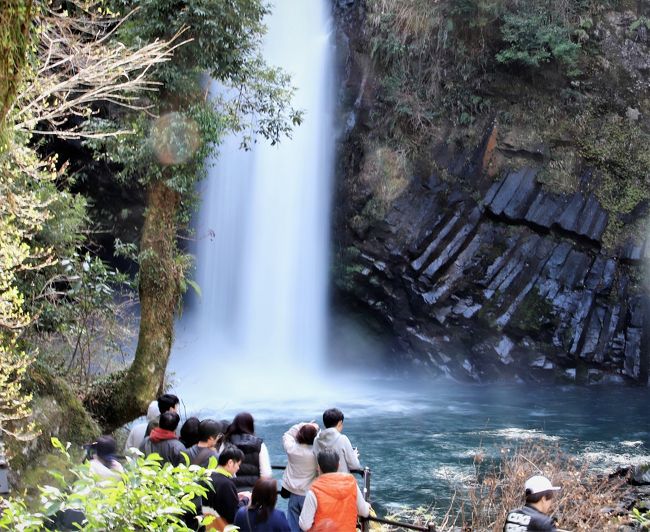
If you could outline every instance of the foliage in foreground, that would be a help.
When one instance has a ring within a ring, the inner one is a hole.
[[[553,515],[562,529],[579,531],[607,530],[617,526],[617,513],[624,514],[624,509],[618,508],[625,493],[625,478],[610,478],[606,475],[598,475],[590,468],[590,464],[565,454],[557,448],[537,444],[511,450],[504,450],[501,459],[496,463],[483,463],[480,455],[475,458],[475,476],[470,485],[456,492],[451,504],[442,518],[436,520],[431,509],[403,509],[388,518],[414,523],[422,526],[435,521],[437,530],[444,531],[456,530],[460,526],[463,530],[502,531],[507,512],[523,505],[523,487],[527,478],[537,474],[546,476],[562,489],[554,500]],[[387,527],[385,531],[401,530],[399,528]]]
[[[207,493],[207,488],[202,482],[209,481],[209,471],[200,467],[180,465],[175,467],[168,463],[162,464],[159,455],[153,454],[147,457],[128,457],[120,479],[99,480],[88,470],[88,465],[82,464],[73,465],[66,448],[53,437],[52,444],[62,452],[69,464],[75,479],[72,483],[66,482],[62,475],[53,473],[60,486],[41,486],[40,504],[36,511],[31,511],[23,500],[18,499],[7,501],[6,507],[0,519],[0,530],[31,532],[43,530],[45,523],[58,512],[69,509],[83,511],[86,519],[81,529],[86,531],[129,530],[168,530],[185,531],[189,530],[180,518],[185,511],[195,511],[194,499]]]

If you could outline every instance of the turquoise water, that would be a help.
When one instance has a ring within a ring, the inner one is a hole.
[[[479,451],[488,457],[497,457],[503,447],[511,449],[530,441],[543,441],[588,459],[595,468],[610,470],[626,464],[650,462],[650,413],[648,407],[648,390],[643,388],[601,387],[536,387],[528,385],[502,385],[480,386],[457,384],[448,381],[410,382],[372,380],[356,387],[354,397],[346,395],[278,402],[269,401],[233,409],[230,404],[219,412],[202,409],[200,417],[211,415],[228,418],[241,409],[250,411],[256,417],[256,432],[267,443],[273,465],[287,463],[281,442],[282,433],[295,422],[315,420],[320,422],[323,409],[332,406],[340,408],[346,416],[344,431],[360,452],[362,464],[372,470],[371,499],[381,514],[397,505],[432,505],[444,509],[455,488],[472,478],[474,455]]]

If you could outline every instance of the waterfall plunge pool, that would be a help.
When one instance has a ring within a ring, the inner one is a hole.
[[[498,458],[502,449],[511,449],[533,442],[539,442],[588,460],[596,470],[612,471],[621,466],[650,463],[650,413],[647,405],[648,391],[644,388],[606,387],[536,387],[529,385],[471,385],[442,380],[419,381],[362,377],[341,378],[334,372],[330,383],[311,381],[311,387],[295,388],[295,396],[279,393],[276,400],[263,395],[247,394],[243,382],[220,388],[217,384],[203,395],[191,386],[175,389],[184,401],[187,415],[230,419],[239,411],[250,411],[256,419],[256,432],[267,443],[273,465],[284,465],[286,460],[281,441],[283,432],[296,422],[314,420],[322,424],[322,411],[333,406],[340,408],[346,416],[344,431],[360,452],[362,464],[372,470],[371,498],[380,515],[402,506],[434,506],[444,512],[455,490],[472,478],[474,457],[479,452],[488,460]],[[267,381],[267,388],[278,389]]]

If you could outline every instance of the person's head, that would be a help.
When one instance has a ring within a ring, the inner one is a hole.
[[[334,427],[341,431],[343,426],[344,416],[340,410],[336,408],[332,408],[326,410],[323,414],[323,422],[326,429]]]
[[[229,439],[232,435],[239,434],[247,434],[254,435],[254,421],[253,417],[250,413],[246,412],[241,413],[237,414],[228,428],[226,434],[226,438]]]
[[[176,395],[170,394],[162,394],[157,400],[159,411],[161,415],[168,411],[172,411],[177,412],[180,401]]]
[[[172,411],[169,411],[161,414],[159,421],[159,428],[166,430],[172,431],[176,430],[180,421],[180,417],[177,413]]]
[[[194,417],[189,417],[184,423],[181,428],[180,433],[180,438],[179,438],[185,447],[188,448],[198,443],[199,439],[199,428],[200,422],[198,418]]]
[[[338,471],[339,461],[339,456],[337,452],[331,449],[325,449],[327,450],[320,451],[317,456],[318,467],[321,474],[333,473]]]
[[[226,445],[218,457],[218,465],[222,467],[231,474],[235,475],[239,469],[240,464],[244,458],[244,453],[240,449],[233,445]]]
[[[535,475],[527,480],[525,484],[525,490],[526,504],[534,507],[543,513],[548,514],[550,511],[554,494],[562,488],[553,486],[549,479],[540,475]]]
[[[148,408],[146,418],[147,416],[147,421],[152,421],[160,416],[160,412],[157,399],[153,401],[151,401]]]
[[[269,478],[259,478],[255,483],[252,491],[251,502],[251,507],[257,511],[257,522],[266,522],[273,511],[275,507],[277,499],[277,483],[275,479]]]
[[[307,423],[300,428],[296,436],[296,442],[300,444],[312,445],[316,436],[318,432],[318,428],[312,423]]]
[[[198,429],[198,433],[199,441],[209,446],[207,447],[214,447],[217,443],[221,434],[222,425],[217,421],[210,419],[205,419],[200,422]]]
[[[98,458],[105,462],[111,462],[115,460],[116,448],[117,450],[116,443],[113,437],[109,435],[102,435],[94,442],[92,446]]]

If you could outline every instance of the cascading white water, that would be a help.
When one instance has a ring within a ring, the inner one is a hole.
[[[261,140],[250,153],[239,150],[239,138],[230,138],[221,146],[218,159],[209,171],[209,179],[199,187],[202,201],[196,229],[197,281],[203,294],[188,309],[177,329],[177,340],[170,368],[176,373],[177,390],[187,397],[224,372],[234,376],[233,368],[246,368],[246,382],[273,392],[295,390],[291,384],[302,380],[301,373],[316,372],[324,360],[330,195],[334,142],[334,94],[330,5],[326,0],[277,0],[267,21],[268,31],[264,44],[264,55],[267,62],[288,71],[297,90],[292,105],[305,111],[303,124],[276,147]]]

